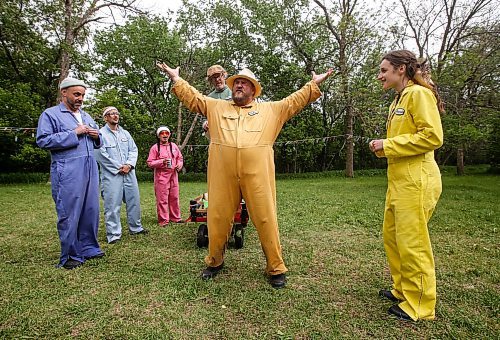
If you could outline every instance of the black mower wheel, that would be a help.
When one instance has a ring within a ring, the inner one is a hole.
[[[234,230],[234,246],[236,249],[240,249],[243,247],[244,241],[244,226],[240,224],[236,224],[233,226]]]
[[[198,229],[197,236],[197,246],[200,248],[207,247],[208,245],[209,240],[208,239],[208,228],[206,224],[201,224]]]

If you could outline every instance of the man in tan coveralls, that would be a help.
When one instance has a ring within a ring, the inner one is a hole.
[[[208,192],[210,203],[207,215],[208,219],[209,253],[204,260],[208,266],[202,273],[202,278],[206,280],[212,278],[223,269],[225,247],[231,232],[233,217],[243,196],[246,201],[250,217],[256,227],[267,262],[266,272],[269,276],[269,282],[275,288],[283,288],[286,283],[286,268],[282,258],[277,219],[274,156],[273,145],[285,122],[298,113],[303,107],[319,98],[321,94],[318,85],[331,75],[332,69],[323,74],[317,75],[313,72],[312,79],[301,89],[281,101],[271,102],[257,102],[253,100],[261,94],[261,86],[251,71],[245,68],[238,74],[227,79],[227,84],[232,90],[232,101],[214,99],[204,96],[179,76],[179,68],[173,69],[161,62],[158,67],[167,74],[174,84],[172,91],[188,109],[206,116],[210,127],[211,134],[208,165]]]

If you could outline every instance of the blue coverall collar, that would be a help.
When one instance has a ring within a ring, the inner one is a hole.
[[[106,122],[105,127],[105,128],[111,132],[114,132],[109,126]],[[121,130],[121,126],[119,125],[118,124],[116,131],[117,132],[119,132]]]

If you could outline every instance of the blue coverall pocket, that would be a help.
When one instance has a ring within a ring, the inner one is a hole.
[[[105,148],[106,151],[110,157],[111,158],[117,158],[118,156],[117,145],[115,144],[111,145],[106,145]]]
[[[67,212],[65,208],[65,203],[63,199],[65,196],[65,190],[67,186],[65,184],[66,178],[64,168],[65,170],[66,160],[62,160],[57,162],[55,166],[56,171],[56,175],[54,178],[56,182],[52,184],[54,192],[53,193],[53,197],[56,205],[56,209],[58,214],[58,218],[61,219],[65,218],[68,216]]]

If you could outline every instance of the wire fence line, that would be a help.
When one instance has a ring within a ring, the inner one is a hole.
[[[295,140],[282,141],[278,141],[273,144],[279,146],[298,145],[296,144],[311,143],[326,142],[338,139],[350,137],[348,136],[350,135],[343,134],[339,135],[320,137],[314,137]],[[35,137],[36,132],[37,128],[19,127],[0,127],[0,132],[12,133],[15,134],[15,138],[17,142],[17,135],[21,134],[25,135],[31,133],[31,137]],[[360,142],[368,143],[375,138],[371,137],[352,135],[351,137],[354,142]],[[207,148],[209,144],[187,144],[184,148]]]

